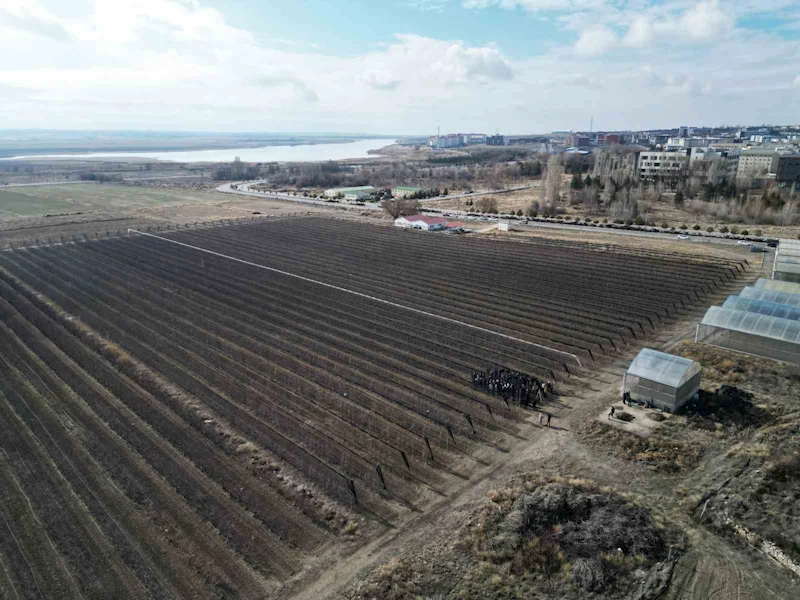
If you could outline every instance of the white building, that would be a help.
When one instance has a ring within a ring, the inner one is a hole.
[[[368,196],[375,192],[377,190],[372,186],[357,186],[359,187],[332,188],[324,191],[324,196],[330,198],[342,197],[347,200],[352,201],[359,200]]]
[[[454,134],[438,135],[429,137],[428,146],[435,148],[447,148],[477,144],[486,144],[487,140],[486,134],[470,133],[456,133]]]
[[[399,227],[420,229],[428,231],[433,231],[446,229],[447,225],[447,221],[443,218],[435,217],[430,217],[420,214],[415,215],[402,216],[395,219],[394,224]]]
[[[668,139],[665,146],[665,150],[669,151],[682,150],[687,150],[692,148],[705,147],[709,146],[709,140],[704,138],[673,137]]]
[[[688,167],[688,162],[689,158],[685,152],[657,152],[647,151],[639,153],[637,165],[637,170],[641,179],[651,179],[659,177],[663,177],[676,176]]]

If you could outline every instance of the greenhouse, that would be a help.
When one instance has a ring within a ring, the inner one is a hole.
[[[738,296],[730,296],[726,300],[722,307],[727,309],[745,311],[793,320],[800,320],[800,306],[794,306],[759,300],[743,298]]]
[[[795,294],[760,288],[748,287],[740,291],[739,297],[770,302],[778,304],[783,304],[793,306],[800,306],[800,294]]]
[[[643,348],[632,362],[623,378],[623,393],[628,392],[633,400],[644,402],[668,412],[675,412],[698,392],[702,368],[700,364],[692,360],[668,354],[653,349]]]
[[[761,278],[755,283],[754,287],[758,289],[764,289],[789,293],[792,294],[800,294],[800,283],[785,281],[779,281]]]
[[[752,312],[721,307],[711,306],[697,328],[696,341],[702,342],[759,356],[800,365],[800,321]]]

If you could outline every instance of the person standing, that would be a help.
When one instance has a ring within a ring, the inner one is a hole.
[[[547,421],[546,423],[547,427],[549,427],[551,423],[551,420],[552,414],[548,413],[547,417]]]
[[[614,415],[615,411],[615,407],[613,406],[612,406],[608,415],[609,420],[610,419],[615,416]]]
[[[538,419],[540,427],[543,423],[543,413],[539,412],[539,417]]]

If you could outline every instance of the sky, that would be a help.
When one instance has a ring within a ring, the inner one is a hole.
[[[592,116],[595,130],[647,129],[681,126],[800,123],[800,0],[51,0],[0,0],[0,128],[93,129],[294,132],[336,132],[422,135],[436,132],[541,133],[553,130],[588,130]]]

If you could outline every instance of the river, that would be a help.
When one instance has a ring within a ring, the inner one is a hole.
[[[106,152],[71,154],[16,156],[5,160],[40,159],[65,159],[100,160],[113,158],[118,159],[145,159],[191,163],[196,162],[232,162],[237,155],[243,162],[315,162],[368,157],[368,150],[375,150],[395,143],[395,139],[370,139],[353,142],[318,144],[304,144],[289,146],[269,146],[245,148],[197,150],[192,151]]]

